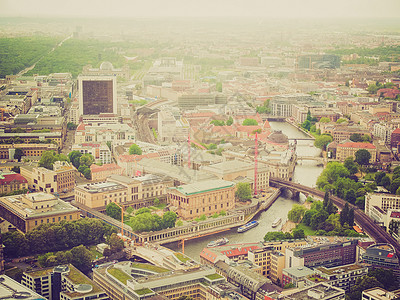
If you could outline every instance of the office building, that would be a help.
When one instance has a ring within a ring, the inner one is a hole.
[[[305,266],[311,268],[322,266],[329,267],[333,267],[355,263],[356,259],[356,253],[357,239],[351,240],[339,240],[331,242],[327,241],[326,243],[320,242],[308,246],[292,248],[286,248],[285,254],[286,258],[285,265],[288,268]]]
[[[46,151],[52,150],[56,151],[58,150],[58,146],[54,144],[50,143],[42,144],[34,144],[28,143],[30,144],[0,144],[0,159],[8,160],[14,158],[15,149],[21,149],[23,153],[23,156],[30,157],[36,157],[40,158],[43,152]]]
[[[318,284],[311,286],[306,287],[300,290],[296,290],[287,294],[279,299],[288,300],[303,300],[307,299],[332,300],[345,300],[345,291],[342,289],[336,287],[332,287],[331,285],[324,283],[318,283]]]
[[[372,218],[377,221],[381,221],[382,216],[381,215],[385,214],[390,210],[400,210],[400,196],[392,194],[386,193],[368,193],[365,197],[365,213]]]
[[[21,284],[50,300],[107,300],[111,298],[96,284],[77,269],[73,265],[69,264],[69,265],[60,266],[37,270],[24,272],[22,277]]]
[[[400,290],[396,290],[391,292],[379,287],[376,287],[362,291],[362,299],[365,300],[388,300],[399,299],[400,295]]]
[[[301,55],[297,57],[297,67],[301,69],[335,69],[340,67],[340,58],[338,55],[326,54],[310,54],[306,55]]]
[[[135,300],[159,296],[154,299],[164,299],[166,298],[175,300],[182,296],[188,296],[193,298],[202,300],[211,299],[225,299],[224,297],[238,289],[227,283],[224,277],[216,273],[214,268],[204,266],[188,268],[184,270],[169,271],[164,268],[153,266],[147,267],[145,263],[140,265],[126,261],[110,265],[103,265],[93,270],[93,280],[109,294],[111,299],[116,300]]]
[[[287,284],[292,284],[296,287],[298,288],[302,288],[306,286],[307,281],[306,278],[310,275],[314,275],[315,271],[309,268],[301,266],[297,267],[295,267],[287,268],[283,269],[282,274],[282,286],[284,286]]]
[[[20,169],[21,175],[25,177],[28,181],[29,188],[37,191],[49,193],[60,193],[72,191],[74,189],[75,185],[74,169],[68,162],[64,161],[56,161],[53,165],[53,171],[42,167],[22,166]]]
[[[80,213],[78,209],[50,194],[41,192],[22,195],[18,195],[2,197],[0,199],[0,216],[12,224],[20,230],[25,233],[42,224],[55,223],[63,221],[73,221],[80,218]]]
[[[48,300],[43,296],[33,291],[22,284],[19,283],[13,279],[5,275],[0,275],[0,299],[11,300],[22,300],[20,299],[29,300]]]
[[[117,103],[116,80],[116,76],[78,76],[79,102],[79,111],[80,115],[97,115],[103,113],[117,114]]]
[[[167,197],[169,203],[175,208],[178,215],[184,219],[193,219],[201,216],[202,215],[212,215],[223,210],[226,211],[234,208],[235,202],[235,183],[223,180],[209,180],[211,181],[206,181],[183,185],[169,189]]]
[[[393,246],[389,244],[385,244],[376,244],[372,245],[367,248],[365,253],[363,253],[362,258],[363,262],[371,265],[374,267],[390,268],[395,270],[399,270],[399,260],[395,250]]]

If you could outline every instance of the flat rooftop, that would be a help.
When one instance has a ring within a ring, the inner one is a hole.
[[[126,189],[126,187],[120,184],[113,182],[100,182],[98,183],[94,183],[82,185],[78,186],[77,188],[84,190],[85,192],[94,193],[98,193],[111,191],[118,190]]]
[[[40,193],[31,193],[33,194],[22,195],[8,196],[0,198],[0,204],[8,210],[13,212],[22,217],[23,219],[37,217],[50,216],[59,213],[64,213],[75,212],[79,210],[68,203],[61,200],[50,194]],[[42,212],[43,208],[35,209],[30,206],[25,202],[23,202],[27,200],[33,203],[45,201],[52,201],[52,206],[45,209],[47,210]],[[22,198],[25,197],[25,199]]]
[[[295,299],[301,300],[330,299],[337,299],[335,298],[343,294],[343,298],[337,298],[338,299],[344,299],[344,290],[341,289],[336,287],[333,287],[327,284],[321,283],[315,285],[307,287],[289,294],[288,295],[289,298],[294,300]]]
[[[27,300],[46,300],[46,298],[38,294],[26,287],[16,281],[5,275],[0,275],[0,298],[10,300],[18,300],[22,299]]]
[[[220,180],[206,180],[208,181],[203,181],[195,183],[184,185],[174,188],[170,188],[170,190],[176,190],[183,194],[188,196],[191,195],[202,193],[219,190],[236,186],[234,185],[236,184],[230,181]]]
[[[202,167],[201,169],[207,172],[211,172],[220,174],[224,175],[237,172],[241,172],[250,170],[254,170],[254,164],[248,162],[244,162],[239,160],[229,160],[231,161],[226,161],[211,165]],[[263,165],[259,165],[258,167],[259,171],[266,171],[267,167]]]

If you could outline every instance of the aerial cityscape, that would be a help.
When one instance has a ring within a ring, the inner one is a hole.
[[[400,78],[400,2],[393,0],[282,1],[240,0],[100,1],[0,0],[0,300],[160,300],[164,299],[191,300],[303,300],[379,300],[400,299]]]

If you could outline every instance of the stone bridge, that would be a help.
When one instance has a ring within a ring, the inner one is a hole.
[[[357,207],[349,203],[350,208],[354,208],[355,222],[360,225],[367,234],[378,243],[387,243],[392,245],[396,250],[397,255],[400,256],[400,246],[396,239],[394,238],[381,227],[377,224],[368,216],[361,210]],[[325,192],[293,182],[271,177],[270,180],[270,185],[276,187],[288,189],[296,193],[302,193],[306,195],[312,195],[319,198],[323,199]],[[333,203],[341,209],[345,206],[346,201],[336,196],[331,195],[330,198]]]

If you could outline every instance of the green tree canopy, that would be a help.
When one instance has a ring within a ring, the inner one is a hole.
[[[117,220],[121,220],[121,209],[118,205],[113,202],[110,202],[106,207],[106,214],[111,217]]]
[[[357,173],[358,172],[358,168],[356,163],[354,162],[353,157],[349,157],[345,159],[344,164],[344,165],[349,172],[351,176]]]
[[[233,123],[233,118],[230,116],[226,123],[227,126],[231,126]]]
[[[226,123],[222,120],[213,120],[209,123],[212,124],[215,126],[224,126],[225,124]]]
[[[94,162],[94,158],[91,154],[87,153],[88,154],[83,154],[79,159],[80,166],[86,166],[88,169]]]
[[[19,160],[17,161],[20,162],[22,157],[24,154],[22,149],[18,148],[16,148],[14,154],[14,159],[15,159]]]
[[[315,147],[325,150],[326,150],[326,146],[333,141],[333,138],[331,136],[327,135],[319,135],[321,136],[317,136],[314,142]]]
[[[370,158],[371,160],[371,155],[369,151],[365,149],[361,149],[355,152],[355,162],[356,162],[360,165],[368,165],[369,163]]]
[[[68,157],[70,161],[74,166],[74,167],[78,169],[80,165],[80,158],[82,155],[83,154],[79,151],[78,151],[74,150],[76,151],[71,151],[68,155]]]
[[[306,209],[303,205],[295,204],[291,207],[293,208],[288,212],[288,219],[293,222],[298,223],[302,218],[303,217],[306,210]]]
[[[245,119],[242,124],[242,125],[247,126],[254,126],[258,125],[258,122],[254,119]]]
[[[140,147],[136,144],[132,144],[129,149],[129,154],[131,155],[135,154],[136,155],[141,155],[142,153],[142,151]]]
[[[246,201],[251,199],[251,191],[250,184],[248,183],[243,183],[241,182],[236,185],[236,189],[235,196],[241,201]]]
[[[319,121],[321,123],[329,123],[331,120],[330,119],[326,117],[322,117]]]
[[[51,170],[53,169],[53,166],[54,162],[59,161],[68,161],[68,157],[62,154],[58,154],[54,151],[52,150],[48,150],[50,151],[44,151],[39,162],[39,166]]]

